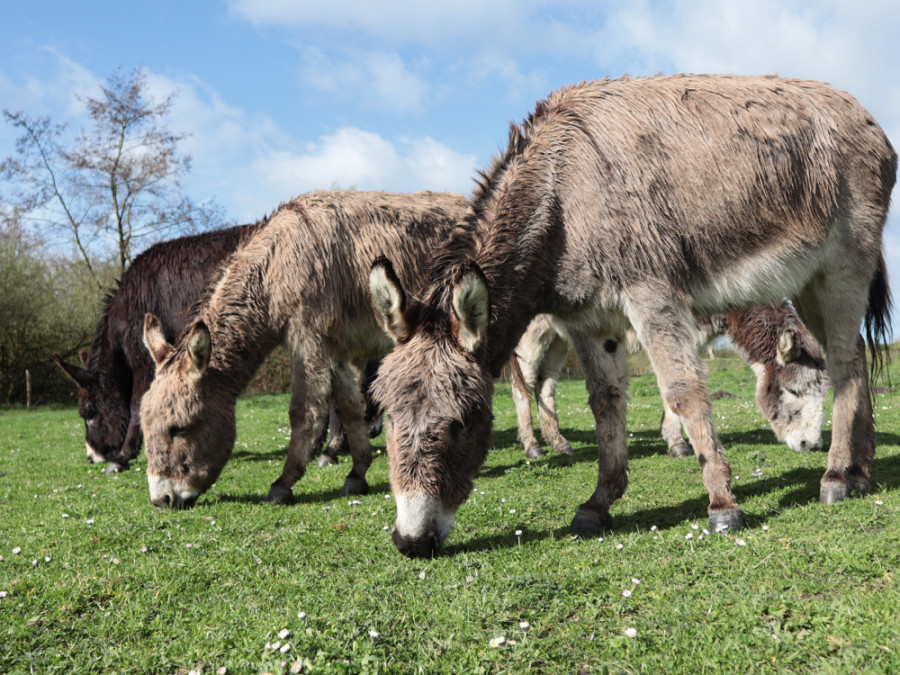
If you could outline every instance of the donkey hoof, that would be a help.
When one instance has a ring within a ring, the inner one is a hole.
[[[269,491],[264,501],[276,505],[293,505],[295,501],[294,496],[291,490],[279,487],[271,486]]]
[[[694,455],[693,449],[690,444],[682,440],[682,441],[668,448],[668,456],[675,458],[681,458],[690,457]]]
[[[325,453],[322,453],[317,462],[318,467],[324,467],[338,464],[338,459],[334,457]]]
[[[848,480],[849,488],[851,493],[862,494],[866,494],[870,492],[871,488],[871,484],[869,480],[860,476],[849,475]]]
[[[832,486],[820,486],[820,503],[828,505],[838,503],[850,497],[850,488],[843,486],[834,487]]]
[[[603,513],[591,510],[589,511],[579,509],[571,522],[569,530],[571,534],[578,535],[590,535],[600,533],[608,530],[612,528],[612,519],[609,513]]]
[[[369,491],[368,483],[363,479],[347,477],[339,493],[341,497],[353,495],[366,495]]]
[[[734,508],[714,513],[709,516],[709,524],[711,531],[718,533],[729,531],[737,531],[745,528],[746,524],[744,514],[740,508]]]
[[[543,451],[539,445],[532,445],[527,448],[525,452],[525,456],[530,459],[539,459],[545,457],[546,453]]]
[[[562,441],[561,443],[554,448],[555,452],[559,454],[568,455],[574,455],[575,453],[570,444],[566,441]]]

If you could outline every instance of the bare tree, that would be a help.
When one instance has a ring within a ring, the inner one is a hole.
[[[146,78],[142,68],[137,68],[126,77],[118,70],[101,87],[101,96],[83,98],[91,126],[67,144],[64,124],[54,123],[50,117],[31,118],[22,112],[4,111],[5,120],[20,131],[15,154],[0,164],[0,174],[14,188],[5,201],[24,214],[22,220],[34,224],[48,237],[66,233],[99,287],[103,284],[94,263],[99,247],[107,256],[114,255],[119,277],[136,251],[168,234],[202,230],[221,220],[219,208],[197,205],[182,194],[181,180],[190,171],[190,156],[178,152],[178,144],[186,135],[173,133],[163,124],[171,109],[174,94],[157,103],[148,99]],[[109,252],[110,241],[114,242],[114,253]]]

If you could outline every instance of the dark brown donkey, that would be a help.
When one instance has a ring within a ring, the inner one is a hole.
[[[124,274],[116,289],[107,296],[96,328],[90,355],[80,352],[82,367],[69,364],[54,353],[54,360],[79,387],[79,413],[84,420],[87,457],[91,463],[109,462],[107,473],[128,469],[129,462],[139,454],[143,436],[139,412],[140,401],[153,378],[155,366],[143,343],[143,318],[149,311],[158,317],[167,339],[175,339],[191,316],[190,310],[217,268],[258,225],[245,225],[177,239],[154,245],[138,256]]]
[[[108,462],[107,473],[124,470],[139,453],[143,438],[139,412],[140,401],[153,378],[155,366],[143,342],[143,318],[148,311],[158,317],[168,340],[179,335],[192,315],[191,309],[220,265],[262,222],[179,238],[154,245],[135,258],[115,290],[107,296],[97,327],[90,356],[81,351],[82,367],[69,364],[54,353],[54,360],[79,387],[79,413],[85,422],[87,459],[93,463]],[[345,446],[343,429],[333,412],[330,424],[332,435],[325,458],[329,459]],[[367,418],[371,425],[370,435],[380,433],[380,412],[366,394]]]
[[[293,484],[304,474],[315,439],[327,419],[329,396],[346,431],[354,465],[342,488],[347,493],[366,493],[365,473],[371,461],[359,383],[361,361],[385,354],[393,346],[372,315],[367,284],[371,259],[388,252],[402,260],[406,284],[421,278],[420,267],[464,214],[469,203],[461,196],[426,192],[412,195],[353,192],[314,192],[283,205],[230,259],[228,265],[210,284],[187,329],[174,345],[163,333],[155,316],[146,316],[145,342],[156,364],[156,377],[141,402],[151,501],[158,506],[187,506],[213,484],[231,455],[235,436],[235,399],[267,355],[280,341],[288,344],[296,362],[290,409],[291,438],[283,473],[272,485],[267,498],[274,502],[291,502]]]
[[[697,319],[698,345],[702,346],[719,336],[726,336],[757,377],[756,404],[770,422],[777,438],[796,451],[819,449],[822,444],[822,431],[825,420],[824,403],[830,383],[821,349],[800,319],[790,302]],[[519,343],[510,361],[512,376],[512,392],[517,412],[519,437],[530,459],[544,456],[534,430],[530,397],[535,396],[542,436],[558,452],[571,455],[572,449],[560,431],[555,399],[556,386],[568,352],[569,340],[564,326],[550,315],[540,314],[532,321]],[[672,457],[692,456],[693,451],[682,435],[681,423],[676,414],[665,406],[660,430]],[[629,351],[637,351],[642,347],[630,330],[627,337]]]
[[[863,342],[858,330],[864,319],[870,350],[886,335],[889,300],[881,238],[896,173],[896,155],[880,126],[851,96],[820,83],[765,77],[683,76],[588,82],[561,90],[540,103],[522,126],[512,125],[508,146],[480,181],[467,223],[436,253],[422,300],[407,294],[395,271],[405,275],[403,263],[375,262],[370,279],[373,307],[397,346],[384,360],[373,390],[389,417],[387,443],[398,513],[392,536],[401,553],[431,556],[442,544],[490,445],[492,383],[535,315],[552,312],[564,321],[583,365],[598,438],[599,472],[595,493],[578,508],[570,528],[573,533],[592,533],[611,527],[610,505],[624,493],[628,482],[625,417],[627,380],[623,339],[632,326],[648,352],[666,403],[681,419],[699,459],[708,493],[711,530],[742,528],[745,518],[730,489],[731,471],[713,425],[704,369],[696,351],[694,314],[710,315],[792,298],[806,324],[825,349],[834,389],[833,439],[820,491],[820,501],[831,503],[870,489],[869,466],[876,447]]]

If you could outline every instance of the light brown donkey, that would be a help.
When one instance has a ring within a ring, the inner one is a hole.
[[[704,369],[697,353],[694,314],[707,315],[793,298],[806,324],[825,349],[834,388],[833,440],[819,495],[825,503],[870,489],[869,469],[875,440],[860,323],[865,320],[870,348],[886,336],[889,301],[881,239],[896,171],[896,154],[876,121],[850,96],[820,83],[764,77],[686,75],[584,83],[561,90],[540,102],[521,128],[513,124],[507,148],[481,180],[466,224],[437,252],[422,300],[407,295],[396,274],[405,274],[402,263],[376,262],[370,279],[374,308],[398,346],[384,360],[373,389],[391,419],[387,440],[398,513],[392,536],[401,553],[430,556],[441,546],[486,454],[490,438],[492,380],[508,360],[531,319],[539,313],[554,313],[565,323],[583,365],[598,439],[599,473],[595,492],[577,509],[570,530],[590,534],[611,526],[610,506],[627,487],[625,332],[633,326],[648,352],[666,403],[681,418],[702,468],[712,529],[742,528],[745,518],[730,489],[731,471],[713,425]]]
[[[784,303],[696,319],[700,347],[720,336],[727,336],[738,355],[751,367],[757,378],[756,404],[770,422],[777,438],[797,452],[821,448],[825,417],[824,404],[830,381],[820,347],[800,319],[791,303]],[[568,353],[569,341],[565,327],[551,315],[541,314],[532,321],[519,343],[510,361],[513,396],[517,412],[519,437],[529,458],[545,456],[533,429],[531,397],[536,399],[542,436],[558,452],[571,455],[572,449],[560,431],[555,398],[556,386]],[[671,457],[686,457],[694,453],[683,437],[681,423],[676,414],[664,404],[661,432]],[[639,351],[642,347],[631,329],[626,340],[629,351]]]
[[[281,206],[265,225],[234,253],[198,305],[193,319],[175,345],[168,344],[153,314],[146,317],[144,340],[156,364],[156,376],[141,404],[151,501],[158,506],[189,506],[215,482],[231,454],[236,435],[235,400],[269,352],[280,342],[290,346],[295,361],[290,409],[291,437],[283,473],[271,486],[267,499],[278,504],[293,501],[292,486],[304,473],[315,441],[328,418],[329,395],[346,430],[353,463],[342,492],[356,494],[368,491],[365,474],[371,461],[357,362],[382,355],[393,346],[372,315],[367,288],[370,260],[386,252],[402,261],[407,285],[421,278],[420,266],[464,213],[468,203],[462,196],[427,192],[411,195],[353,192],[313,192]]]

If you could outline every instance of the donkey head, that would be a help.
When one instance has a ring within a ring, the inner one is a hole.
[[[141,410],[151,502],[158,507],[188,507],[215,482],[230,456],[236,436],[236,425],[234,411],[234,395],[217,387],[213,371],[208,368],[211,356],[211,335],[206,325],[200,320],[173,346],[167,342],[157,318],[147,313],[144,328],[144,341],[156,365],[155,378],[142,400]]]
[[[820,347],[808,333],[789,326],[781,332],[773,359],[766,363],[753,366],[761,375],[758,379],[756,395],[758,406],[768,418],[777,437],[795,451],[818,450],[822,445],[822,430],[825,420],[824,402],[830,381]]]
[[[436,553],[449,533],[457,509],[471,491],[474,478],[487,453],[491,430],[493,381],[485,365],[485,342],[489,312],[487,283],[477,266],[460,269],[454,277],[448,303],[437,300],[424,304],[405,292],[390,262],[380,257],[374,264],[369,278],[372,303],[379,323],[395,342],[395,350],[384,359],[373,387],[374,398],[384,407],[388,420],[386,435],[392,489],[397,503],[397,517],[391,534],[398,551],[409,556],[427,557]]]
[[[85,438],[87,458],[90,463],[111,462],[111,469],[121,468],[113,459],[124,444],[130,419],[130,378],[122,378],[130,369],[124,364],[111,365],[109,371],[91,368],[88,353],[82,350],[78,353],[83,367],[67,363],[57,353],[53,354],[54,361],[79,388],[79,413],[85,423]]]

